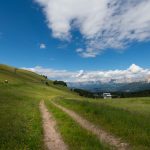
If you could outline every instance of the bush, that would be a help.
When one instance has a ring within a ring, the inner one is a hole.
[[[66,82],[62,81],[57,81],[57,80],[52,83],[55,85],[59,85],[66,86],[67,88],[67,86]]]
[[[74,89],[74,93],[75,92],[77,93],[81,96],[92,98],[96,98],[95,97],[94,93],[81,89]]]
[[[49,86],[49,84],[46,80],[45,84],[48,86]]]

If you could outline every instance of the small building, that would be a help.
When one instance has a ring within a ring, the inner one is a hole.
[[[103,98],[106,99],[112,99],[112,97],[111,93],[103,93]]]

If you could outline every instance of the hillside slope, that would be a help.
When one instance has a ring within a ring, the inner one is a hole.
[[[42,128],[41,115],[39,111],[39,102],[43,99],[47,100],[56,97],[78,97],[78,96],[65,87],[53,85],[53,81],[47,80],[42,76],[32,72],[4,65],[0,65],[0,136],[0,149],[32,149],[39,150],[44,149],[43,138],[43,132]],[[5,83],[5,80],[8,80],[8,83]],[[45,81],[48,82],[48,85],[45,84]]]
[[[52,92],[50,93],[49,94],[51,98],[52,94],[54,96],[61,96],[65,95],[70,96],[76,96],[78,95],[72,92],[67,88],[62,86],[55,85],[54,86],[53,81],[47,79],[43,76],[30,71],[17,68],[11,67],[6,65],[0,64],[0,86],[2,87],[6,87],[21,86],[25,88],[33,88],[32,90],[34,90],[38,92],[38,88],[40,88],[44,89],[44,90],[40,92],[42,96],[42,92]],[[8,82],[8,84],[5,83],[5,80],[9,81]],[[43,96],[46,96],[48,94],[43,94]],[[49,84],[44,84],[47,82]],[[32,91],[30,90],[29,90],[30,93]]]
[[[75,93],[74,93],[67,88],[63,86],[54,85],[53,82],[47,79],[43,76],[32,72],[4,65],[0,65],[0,136],[0,149],[5,150],[10,150],[14,149],[18,150],[27,150],[25,149],[40,150],[45,149],[44,139],[45,135],[42,126],[42,118],[43,116],[40,112],[39,105],[41,101],[48,108],[44,111],[51,113],[56,122],[56,126],[54,127],[61,135],[63,140],[70,150],[82,149],[87,150],[102,150],[113,149],[112,144],[108,140],[102,141],[90,130],[90,132],[69,114],[63,111],[67,109],[79,115],[82,120],[86,120],[91,123],[93,128],[95,126],[109,134],[121,139],[121,143],[127,143],[132,150],[149,150],[150,144],[149,140],[150,134],[150,97],[145,98],[117,99],[106,100],[100,99],[91,99],[80,97]],[[65,108],[62,111],[58,105]],[[8,83],[4,81],[8,79]],[[107,135],[105,139],[107,139]]]

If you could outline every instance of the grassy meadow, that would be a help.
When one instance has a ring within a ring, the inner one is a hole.
[[[61,110],[60,109],[55,107],[51,102],[47,100],[46,103],[47,107],[52,113],[58,124],[58,129],[60,132],[65,142],[68,146],[70,150],[75,150],[79,149],[84,150],[108,150],[110,149],[106,144],[102,143],[100,143],[98,139],[97,139],[95,135],[92,135],[92,133],[87,131],[78,125],[74,120]]]
[[[42,122],[41,115],[39,111],[39,102],[43,99],[50,99],[57,96],[77,96],[74,94],[68,92],[70,91],[66,88],[54,86],[50,80],[49,82],[50,86],[47,86],[40,81],[43,80],[43,77],[34,73],[27,71],[18,69],[15,73],[15,68],[3,65],[0,65],[0,136],[0,149],[5,150],[13,150],[11,149],[20,150],[38,150],[44,149],[43,137]],[[8,84],[4,83],[5,80],[8,80]]]
[[[131,144],[132,149],[143,150],[149,149],[150,145],[150,114],[148,110],[148,106],[150,111],[150,98],[143,98],[140,100],[139,98],[138,100],[134,99],[106,100],[98,99],[100,100],[78,100],[70,99],[56,100],[57,103],[65,107],[73,110],[90,121],[101,127],[111,133],[121,138]],[[143,106],[141,110],[137,107],[137,110],[135,107],[140,105],[141,104],[145,105],[146,107]],[[117,104],[118,101],[118,104],[121,100],[121,105]]]
[[[38,108],[39,100],[37,99],[33,100],[32,97],[25,95],[27,94],[22,94],[22,92],[17,92],[18,87],[10,87],[8,90],[8,87],[0,86],[1,90],[0,91],[0,138],[0,149],[4,150],[7,149],[17,149],[15,150],[24,149],[43,149],[43,144],[42,140],[43,136],[42,131],[42,127],[40,113]]]
[[[131,149],[136,150],[148,150],[150,146],[150,98],[136,98],[104,100],[102,99],[89,99],[80,97],[75,93],[71,92],[68,88],[54,85],[52,81],[48,80],[47,79],[48,85],[43,82],[45,79],[44,77],[35,73],[28,71],[11,67],[4,65],[0,65],[0,136],[0,150],[40,150],[45,149],[43,139],[43,135],[42,122],[41,115],[39,109],[39,103],[41,100],[45,100],[45,103],[48,109],[53,115],[57,122],[57,129],[61,134],[65,142],[68,146],[70,150],[77,150],[75,149],[84,150],[102,150],[113,149],[104,143],[99,142],[99,140],[92,133],[87,131],[81,127],[70,117],[65,113],[59,109],[54,106],[51,102],[52,98],[57,103],[69,109],[73,110],[90,121],[96,125],[101,127],[107,131],[121,138],[131,144]],[[8,79],[8,84],[3,82]]]

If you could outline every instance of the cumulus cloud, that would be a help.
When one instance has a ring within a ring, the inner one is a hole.
[[[42,43],[40,45],[40,49],[46,49],[46,44]]]
[[[150,69],[145,69],[138,66],[134,64],[133,63],[130,67],[125,70],[116,70],[100,71],[102,70],[96,71],[86,71],[82,70],[76,71],[58,70],[51,69],[38,66],[33,68],[23,68],[25,69],[36,72],[37,73],[45,75],[49,77],[49,79],[58,80],[62,80],[68,82],[88,82],[90,81],[95,82],[99,81],[105,83],[113,81],[114,82],[118,83],[122,83],[126,82],[128,83],[133,82],[146,81],[150,82]]]
[[[33,68],[26,68],[24,67],[23,69],[29,70],[37,73],[40,74],[48,76],[49,79],[56,80],[65,80],[65,82],[68,78],[68,81],[72,79],[76,78],[77,74],[74,72],[69,71],[65,70],[56,70],[48,68],[44,68],[40,66],[37,66]]]
[[[150,9],[150,0],[35,0],[42,8],[47,20],[47,25],[52,31],[54,37],[61,39],[71,39],[72,35],[71,32],[74,28],[78,29],[83,37],[85,44],[84,49],[78,48],[77,51],[82,57],[94,57],[98,55],[103,51],[109,48],[118,49],[122,49],[126,47],[130,43],[134,41],[142,42],[143,41],[150,41],[150,13],[148,13]]]

